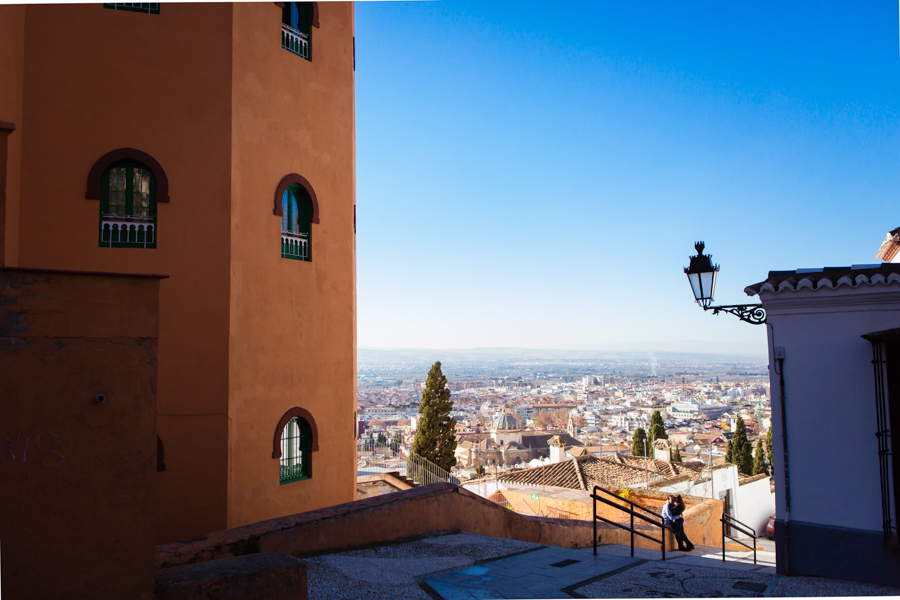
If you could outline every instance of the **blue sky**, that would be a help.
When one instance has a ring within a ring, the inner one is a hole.
[[[896,208],[900,181],[900,67],[896,2],[693,3],[517,3],[443,2],[360,2],[356,7],[358,344],[363,347],[469,348],[490,346],[677,349],[765,353],[765,328],[705,313],[694,304],[684,272],[695,240],[702,239],[721,267],[715,301],[726,304],[752,301],[741,291],[773,270],[870,263],[885,233],[900,224]]]

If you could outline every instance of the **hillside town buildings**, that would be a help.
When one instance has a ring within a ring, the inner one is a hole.
[[[756,438],[765,434],[771,423],[767,379],[758,364],[727,365],[706,377],[652,376],[639,371],[612,375],[558,376],[539,380],[523,369],[518,374],[512,366],[506,379],[455,381],[449,376],[457,428],[457,465],[455,474],[464,479],[474,476],[474,469],[480,465],[498,473],[549,462],[550,448],[546,443],[555,434],[565,439],[564,457],[586,452],[597,457],[613,454],[631,454],[633,433],[639,427],[647,431],[653,411],[661,411],[670,441],[665,453],[678,448],[684,462],[695,460],[721,464],[738,417],[742,419],[756,447]],[[421,375],[418,380],[407,371],[405,380],[384,375],[385,386],[366,386],[367,375],[360,376],[357,400],[360,439],[376,439],[379,433],[390,439],[398,434],[404,446],[411,445],[421,394]],[[359,372],[378,371],[377,367],[362,366]],[[531,374],[538,370],[530,365]]]

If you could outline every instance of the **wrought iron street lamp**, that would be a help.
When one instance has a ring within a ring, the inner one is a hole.
[[[704,242],[695,242],[696,256],[691,256],[689,267],[684,269],[690,283],[695,300],[704,310],[712,310],[714,315],[720,312],[726,312],[734,315],[746,322],[753,324],[764,324],[766,320],[765,310],[761,304],[735,305],[711,306],[715,289],[716,277],[720,267],[712,264],[711,255],[703,255],[705,246]]]

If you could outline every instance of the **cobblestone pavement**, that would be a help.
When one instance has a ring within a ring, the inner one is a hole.
[[[467,600],[475,598],[653,598],[696,597],[780,597],[900,595],[900,589],[815,577],[781,577],[774,575],[774,552],[759,552],[757,565],[735,553],[729,553],[727,562],[721,562],[721,551],[713,548],[698,548],[692,553],[670,552],[663,563],[660,551],[636,549],[633,559],[627,546],[601,545],[595,558],[591,549],[574,550],[473,534],[449,534],[367,549],[304,557],[308,567],[309,597],[314,600],[377,599]]]
[[[303,558],[308,567],[309,600],[402,599],[433,600],[416,581],[422,576],[474,566],[476,562],[541,548],[539,544],[463,533],[425,538],[417,541]]]
[[[581,597],[588,598],[669,598],[736,597],[761,597],[773,575],[758,572],[698,566],[675,561],[649,561],[617,574],[612,575],[573,590]]]
[[[900,588],[895,588],[841,580],[815,577],[791,576],[793,577],[779,577],[773,590],[773,597],[823,597],[846,596],[900,596]]]

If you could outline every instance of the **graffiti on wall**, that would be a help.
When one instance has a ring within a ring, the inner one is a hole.
[[[58,435],[49,431],[45,431],[35,436],[30,431],[26,432],[19,431],[14,435],[5,435],[6,457],[11,461],[24,464],[37,463],[47,467],[57,467],[65,463],[65,457],[62,453],[62,442]]]

